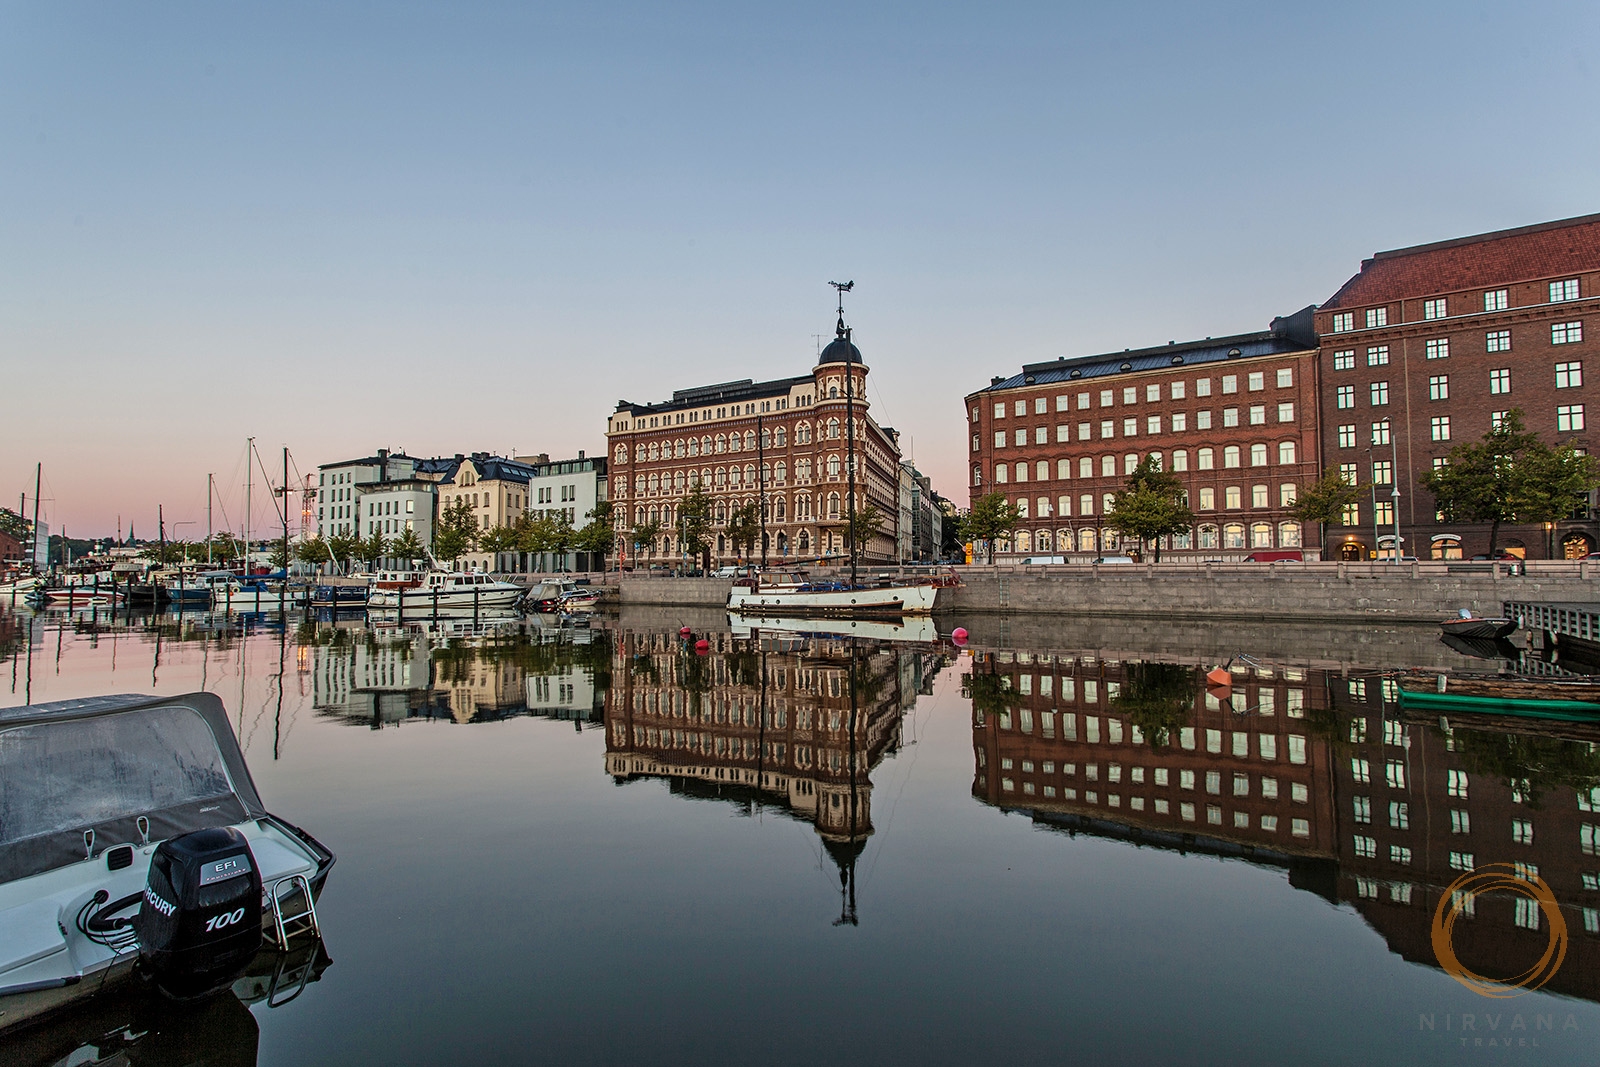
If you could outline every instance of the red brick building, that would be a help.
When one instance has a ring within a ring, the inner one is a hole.
[[[1269,331],[1027,365],[966,397],[971,497],[1002,491],[1020,509],[1023,521],[1012,541],[999,546],[999,555],[1062,555],[1085,560],[1116,550],[1123,539],[1105,523],[1112,499],[1143,456],[1152,455],[1184,482],[1197,521],[1191,532],[1164,539],[1163,555],[1236,560],[1263,549],[1315,549],[1316,526],[1295,521],[1287,513],[1301,485],[1317,473],[1317,343],[1311,331],[1313,307],[1274,321]]]
[[[1488,550],[1489,527],[1440,520],[1433,497],[1418,481],[1456,445],[1481,438],[1501,412],[1521,408],[1527,427],[1548,442],[1591,447],[1585,419],[1600,386],[1595,354],[1600,317],[1600,214],[1377,253],[1316,312],[1322,379],[1321,414],[1322,460],[1377,488],[1328,533],[1344,558],[1393,555],[1394,485],[1398,478],[1398,516],[1405,555],[1450,559]],[[1600,547],[1600,531],[1591,501],[1575,501],[1573,515],[1551,528],[1502,526],[1499,544],[1529,558],[1578,556]]]

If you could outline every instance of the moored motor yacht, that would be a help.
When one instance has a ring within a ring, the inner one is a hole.
[[[368,608],[423,612],[439,610],[469,611],[512,607],[524,594],[523,586],[498,580],[479,572],[430,572],[422,584],[414,588],[375,589],[370,592],[367,601]]]
[[[730,612],[747,615],[864,614],[931,615],[940,583],[933,581],[914,584],[896,584],[885,582],[875,585],[837,581],[812,581],[802,572],[778,573],[764,572],[755,576],[737,580],[730,591],[727,607]]]
[[[270,814],[261,802],[220,699],[211,693],[175,697],[111,696],[0,709],[0,959],[0,1032],[140,973],[157,991],[181,999],[203,995],[236,982],[267,941],[285,949],[301,934],[320,937],[314,906],[335,857],[306,832]]]

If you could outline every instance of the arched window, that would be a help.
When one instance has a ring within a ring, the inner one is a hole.
[[[834,493],[830,493],[827,500],[828,508],[827,514],[829,519],[839,519],[839,493]]]
[[[649,510],[648,515],[649,522],[653,524],[657,522],[659,517],[659,513],[656,507],[652,506]]]
[[[1101,457],[1101,477],[1116,477],[1116,457],[1109,455]]]
[[[840,473],[840,457],[836,454],[830,454],[827,458],[827,473],[830,478],[837,478]]]
[[[829,398],[838,398],[838,390],[837,386],[829,386]]]
[[[1015,463],[1015,480],[1020,483],[1028,481],[1029,471],[1029,465],[1026,461]]]
[[[698,439],[690,438],[687,443],[688,447],[688,455],[692,457],[699,455],[699,443]]]
[[[716,541],[716,550],[719,555],[724,554],[726,550],[726,539],[724,534],[718,534]]]
[[[1198,530],[1198,546],[1200,550],[1215,549],[1220,547],[1219,531],[1215,525],[1201,525]]]
[[[811,460],[808,458],[801,458],[796,461],[796,479],[807,483],[811,477]]]
[[[700,447],[702,455],[708,455],[712,454],[713,443],[709,435],[700,439]]]
[[[1290,441],[1282,442],[1278,445],[1278,462],[1281,464],[1292,464],[1296,463],[1296,446],[1294,442]]]
[[[1149,458],[1153,461],[1154,470],[1160,471],[1164,469],[1164,458],[1163,453],[1157,451],[1149,454]]]
[[[1046,460],[1037,460],[1035,466],[1035,476],[1036,480],[1043,481],[1049,480],[1049,462]]]
[[[810,547],[810,539],[808,531],[802,529],[798,536],[798,551],[803,553],[809,551]]]
[[[1079,551],[1092,552],[1097,549],[1097,542],[1096,531],[1092,528],[1086,528],[1078,530],[1078,545]]]
[[[1245,547],[1245,528],[1243,524],[1231,523],[1223,527],[1223,548],[1228,549],[1241,549]]]
[[[725,487],[726,483],[726,469],[718,467],[715,472],[715,484],[718,489]]]
[[[1018,531],[1015,536],[1016,538],[1016,550],[1020,552],[1027,552],[1032,550],[1032,537],[1030,531]]]
[[[1250,530],[1251,548],[1272,548],[1273,536],[1273,526],[1268,523],[1263,522],[1252,524]]]
[[[776,521],[781,522],[786,521],[787,515],[787,507],[785,499],[782,496],[776,499]],[[781,534],[780,536],[780,548],[781,546]]]
[[[795,433],[796,444],[809,444],[811,441],[811,427],[809,422],[802,422],[797,425]]]
[[[635,476],[635,491],[636,495],[641,495],[645,492],[646,484],[646,475],[640,473]]]
[[[1170,548],[1177,550],[1187,550],[1191,548],[1191,533],[1187,529],[1171,536]]]
[[[836,418],[830,418],[827,423],[827,438],[831,440],[835,440],[839,438],[839,420]]]
[[[1071,476],[1071,460],[1064,458],[1057,460],[1057,476],[1058,480],[1068,480]]]
[[[1187,450],[1175,450],[1172,455],[1172,472],[1187,472],[1189,468],[1189,456]]]
[[[1233,468],[1237,468],[1241,466],[1241,450],[1239,446],[1225,446],[1223,453],[1223,465],[1225,469]]]
[[[652,442],[649,446],[649,453],[648,458],[652,461],[659,459],[659,447],[657,442]]]
[[[741,475],[740,468],[731,466],[728,470],[729,485],[734,486],[740,485]]]
[[[744,469],[744,480],[747,485],[756,485],[756,468],[754,464],[747,464]]]
[[[634,452],[634,462],[643,462],[647,457],[647,447],[642,443],[635,445]]]
[[[1197,470],[1209,470],[1214,469],[1214,450],[1209,447],[1203,447],[1198,450],[1197,455]]]
[[[726,508],[726,502],[722,499],[717,499],[715,506],[715,521],[720,524],[725,522],[727,513]]]
[[[1029,500],[1025,497],[1021,497],[1016,502],[1018,516],[1025,519],[1029,517]]]
[[[1132,475],[1137,468],[1139,461],[1139,456],[1136,454],[1128,454],[1124,456],[1123,469],[1124,475]]]
[[[645,510],[642,506],[636,508],[634,520],[636,526],[641,526],[645,524]]]
[[[1051,550],[1052,544],[1052,533],[1048,530],[1040,530],[1035,535],[1035,546],[1037,550],[1047,552]]]
[[[756,434],[754,430],[747,430],[744,434],[744,447],[746,451],[755,450],[756,446]]]
[[[619,443],[615,449],[616,463],[621,464],[627,462],[628,450],[627,445]]]
[[[1302,545],[1301,532],[1301,526],[1297,523],[1285,522],[1278,525],[1278,545],[1282,548],[1298,548]]]
[[[1091,478],[1093,475],[1093,458],[1086,456],[1079,459],[1079,478]]]
[[[735,432],[728,435],[728,449],[729,453],[741,451],[741,435]]]
[[[785,484],[787,477],[787,463],[780,461],[774,467],[774,477],[775,483],[780,485]]]
[[[724,435],[718,434],[715,439],[715,454],[722,454],[725,450],[726,444]]]
[[[774,432],[774,446],[780,448],[786,447],[787,443],[787,428],[779,425]]]
[[[686,455],[686,447],[684,439],[678,439],[674,442],[673,449],[673,458],[684,458]]]
[[[1268,463],[1268,446],[1264,443],[1256,443],[1251,446],[1251,466],[1266,466]]]
[[[766,485],[772,484],[772,474],[770,464],[762,464],[761,469],[761,484]]]
[[[763,426],[761,433],[761,445],[763,449],[772,447],[771,430]]]
[[[655,473],[650,473],[648,481],[649,491],[653,493],[657,491],[659,483],[658,480],[658,475]]]

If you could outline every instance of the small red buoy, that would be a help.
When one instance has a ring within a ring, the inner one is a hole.
[[[1223,668],[1220,667],[1207,671],[1206,678],[1208,685],[1215,686],[1231,686],[1231,675],[1229,671]]]
[[[952,642],[958,646],[965,646],[968,639],[968,631],[963,627],[956,627],[951,634]]]
[[[707,639],[703,638],[696,641],[695,646],[696,651],[701,654],[707,654],[710,648],[710,643]]]
[[[691,628],[687,625],[680,628],[679,632],[680,636],[686,637],[691,634]]]

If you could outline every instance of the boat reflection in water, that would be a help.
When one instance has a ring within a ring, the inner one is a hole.
[[[674,795],[724,801],[752,811],[769,805],[813,826],[839,871],[842,924],[856,925],[855,865],[873,831],[871,771],[900,747],[903,715],[927,692],[948,658],[938,650],[921,650],[845,636],[752,630],[738,636],[729,632],[704,635],[708,648],[699,651],[696,636],[629,630],[617,634],[609,688],[605,691],[606,770],[619,784],[646,778],[666,779]]]
[[[214,1067],[246,1067],[258,1061],[259,1027],[249,1005],[277,1008],[298,997],[332,963],[320,940],[285,954],[263,953],[231,989],[195,1002],[174,1001],[133,983],[54,1015],[6,1037],[4,1062],[15,1067],[63,1067],[81,1064],[124,1064],[141,1067],[190,1067],[199,1063]]]
[[[1030,815],[1041,826],[1183,852],[1208,853],[1287,870],[1291,885],[1352,907],[1407,961],[1439,967],[1430,937],[1435,911],[1455,880],[1474,867],[1507,863],[1523,879],[1543,878],[1558,900],[1569,936],[1565,960],[1544,990],[1600,1001],[1600,752],[1600,725],[1501,719],[1486,715],[1447,721],[1401,717],[1392,678],[1270,666],[1233,668],[1231,687],[1208,692],[1201,665],[996,650],[976,653],[963,690],[971,698],[974,759],[973,796],[986,803]],[[1484,976],[1520,975],[1538,960],[1552,940],[1548,919],[1528,896],[1496,891],[1461,900],[1451,942],[1461,964]]]

